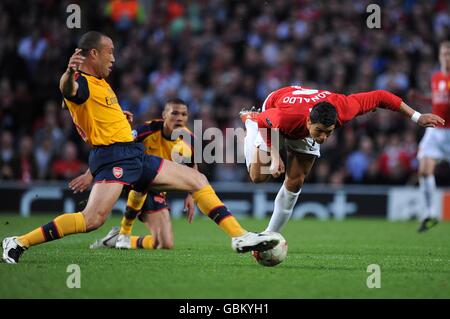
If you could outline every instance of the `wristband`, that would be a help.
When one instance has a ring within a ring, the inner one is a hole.
[[[422,114],[416,111],[415,111],[413,115],[411,116],[412,122],[413,120],[416,124],[417,123],[419,119]]]

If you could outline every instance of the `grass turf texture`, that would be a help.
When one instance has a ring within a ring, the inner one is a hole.
[[[290,222],[283,233],[289,244],[288,258],[281,264],[271,268],[259,266],[249,254],[235,254],[230,247],[230,240],[207,218],[197,218],[191,226],[184,220],[174,220],[175,249],[171,251],[161,250],[138,250],[122,251],[111,249],[91,250],[87,247],[94,239],[102,237],[115,225],[119,225],[119,217],[113,216],[99,230],[86,234],[69,236],[63,239],[32,248],[23,255],[20,263],[16,265],[0,264],[0,298],[450,298],[450,251],[447,246],[450,241],[450,223],[442,223],[427,233],[421,234],[416,233],[418,222],[395,223],[379,220],[349,219],[341,222],[308,220]],[[0,215],[0,237],[21,234],[50,220],[53,216],[37,216],[29,218]],[[66,282],[69,275],[66,271],[69,264],[78,264],[81,269],[81,289],[67,289]],[[366,268],[371,264],[378,264],[381,268],[381,289],[368,289],[365,282],[370,274]],[[242,224],[250,230],[263,230],[268,222],[243,219]],[[145,227],[137,221],[134,234],[145,234]]]

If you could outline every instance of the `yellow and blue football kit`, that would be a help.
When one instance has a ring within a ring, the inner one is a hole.
[[[77,129],[84,141],[92,146],[89,156],[89,167],[95,182],[119,183],[127,185],[139,185],[138,191],[145,192],[161,168],[163,159],[159,157],[144,154],[143,144],[134,142],[131,128],[118,102],[115,94],[106,80],[80,72],[75,74],[75,79],[79,86],[75,96],[64,96],[64,102],[67,106]],[[49,223],[42,226],[20,237],[19,241],[26,247],[61,238],[69,234],[86,232],[86,224],[82,212],[71,214],[62,214]]]
[[[111,87],[105,80],[81,72],[76,80],[79,87],[75,96],[71,97],[65,96],[64,100],[69,110],[75,125],[82,138],[92,146],[89,158],[89,167],[95,182],[112,182],[130,185],[142,178],[144,162],[148,162],[147,166],[151,169],[146,171],[146,177],[148,182],[152,181],[157,173],[162,161],[159,157],[151,156],[144,158],[143,145],[134,142],[131,127],[126,118]],[[151,170],[152,174],[148,174]]]
[[[64,102],[68,107],[74,123],[83,140],[92,146],[89,158],[89,167],[95,183],[119,183],[131,186],[139,192],[145,192],[161,169],[164,160],[160,157],[144,154],[144,145],[134,141],[131,128],[118,102],[116,95],[105,80],[79,71],[74,75],[79,88],[74,96],[64,96]],[[70,234],[86,232],[86,222],[83,212],[69,214],[62,214],[49,223],[37,228],[26,234],[17,238],[24,248],[61,238]],[[210,185],[208,185],[193,193],[193,198],[202,212],[216,222],[222,230],[231,237],[242,236],[245,231],[220,200]]]
[[[145,154],[157,156],[169,160],[192,167],[194,166],[194,136],[190,130],[184,127],[174,131],[173,136],[165,136],[163,131],[164,125],[164,121],[159,119],[149,121],[142,125],[136,127],[133,131],[133,136],[135,136],[135,141],[143,144],[145,152]],[[165,193],[149,191],[146,199],[140,213],[139,217],[142,221],[143,214],[157,213],[165,209],[169,209],[166,199]],[[129,196],[134,196],[132,191]]]

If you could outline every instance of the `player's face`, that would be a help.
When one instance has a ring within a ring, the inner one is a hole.
[[[320,144],[323,144],[328,138],[331,135],[335,128],[335,125],[330,126],[326,126],[322,124],[318,123],[311,123],[308,119],[307,126],[311,137],[316,143]]]
[[[168,104],[163,114],[164,124],[167,129],[171,132],[175,129],[180,128],[186,126],[188,119],[188,110],[186,105],[178,104]]]
[[[445,46],[444,48],[444,46],[440,48],[439,60],[441,65],[448,70],[450,67],[450,47]]]
[[[111,72],[114,61],[115,63],[114,52],[114,47],[113,43],[111,39],[107,37],[102,37],[100,45],[100,49],[98,51],[96,62],[96,69],[99,76],[103,78],[107,78]]]

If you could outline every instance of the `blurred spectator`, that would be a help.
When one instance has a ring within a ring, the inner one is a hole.
[[[381,74],[376,78],[375,87],[377,89],[383,90],[387,90],[396,94],[400,95],[405,94],[409,86],[409,80],[406,74],[400,71],[398,64],[393,64],[399,62],[392,62],[387,72]]]
[[[354,151],[348,156],[346,164],[347,171],[351,178],[351,181],[357,183],[361,183],[363,179],[365,174],[369,167],[372,161],[374,156],[373,147],[373,143],[371,139],[367,136],[363,136],[360,141],[358,150]]]
[[[139,0],[109,0],[107,5],[105,7],[105,14],[110,17],[114,22],[119,30],[128,30],[132,25],[134,21],[141,23],[145,20],[145,14]]]
[[[36,160],[33,153],[33,139],[29,136],[23,136],[19,142],[18,154],[16,156],[12,161],[12,167],[14,179],[19,180],[25,183],[29,183],[37,178],[37,167]]]
[[[27,36],[21,39],[18,45],[18,52],[20,56],[26,60],[30,73],[34,75],[36,68],[39,61],[42,57],[47,47],[47,42],[45,38],[41,37],[39,29],[33,29],[30,36]]]
[[[78,152],[75,144],[69,141],[63,147],[62,156],[58,159],[57,159],[52,163],[51,172],[53,179],[65,180],[69,180],[74,178],[86,171],[87,165],[78,159]]]
[[[121,106],[123,110],[127,110],[133,113],[136,118],[139,118],[143,116],[146,112],[148,107],[147,101],[143,99],[141,90],[137,87],[134,87],[130,89],[129,95],[121,99]]]
[[[288,0],[268,1],[250,0],[246,1],[102,0],[83,11],[83,27],[104,32],[111,36],[117,44],[115,50],[116,64],[109,80],[123,108],[134,111],[136,124],[159,116],[165,100],[171,97],[180,97],[187,101],[192,115],[190,121],[200,117],[204,131],[209,127],[237,127],[237,113],[242,106],[260,105],[271,91],[286,85],[299,85],[331,90],[346,94],[380,88],[390,90],[404,98],[409,88],[428,93],[430,73],[436,68],[437,43],[450,37],[450,18],[448,1],[385,1],[380,3],[383,14],[381,30],[370,30],[365,25],[367,1],[336,0],[298,1]],[[67,111],[60,111],[59,79],[78,40],[79,33],[68,29],[55,12],[65,12],[66,1],[35,1],[23,3],[15,0],[0,1],[0,129],[14,132],[14,136],[33,134],[39,166],[45,167],[48,155],[48,138],[51,138],[52,154],[68,141],[74,142],[84,160],[87,155],[87,149],[75,131]],[[396,183],[414,180],[414,154],[419,130],[414,124],[387,111],[380,110],[360,118],[344,129],[337,131],[322,147],[321,165],[313,169],[310,181],[339,184],[343,181],[367,183]],[[201,165],[207,176],[228,179],[221,165]],[[367,162],[360,139],[369,145],[371,139],[374,155],[382,154],[379,161]],[[390,139],[391,135],[397,135],[397,146]],[[417,108],[417,100],[407,101]],[[405,154],[400,161],[395,154]]]
[[[54,153],[52,145],[52,139],[50,135],[46,135],[43,139],[40,144],[36,148],[34,153],[38,169],[38,179],[50,179],[50,163]]]
[[[53,101],[48,101],[45,107],[45,112],[43,120],[42,127],[36,130],[34,137],[34,141],[38,147],[43,143],[44,139],[49,138],[51,139],[51,144],[52,150],[56,152],[56,151],[60,150],[62,145],[64,141],[64,136],[61,129],[58,125],[57,110],[57,104]]]
[[[166,58],[161,61],[161,66],[156,70],[150,73],[148,79],[149,83],[155,88],[155,94],[158,99],[161,104],[166,100],[173,94],[175,94],[175,90],[177,90],[180,84],[182,79],[179,73],[172,69],[169,59]]]
[[[12,168],[12,162],[15,156],[13,145],[13,136],[11,132],[5,130],[1,132],[0,137],[0,179],[3,180],[13,179],[14,176]]]
[[[412,166],[411,159],[410,155],[401,143],[399,135],[393,134],[389,139],[387,144],[385,148],[382,152],[378,159],[380,171],[384,176],[384,178],[388,180],[394,184],[402,184],[406,183],[408,177],[408,173],[412,172]]]

